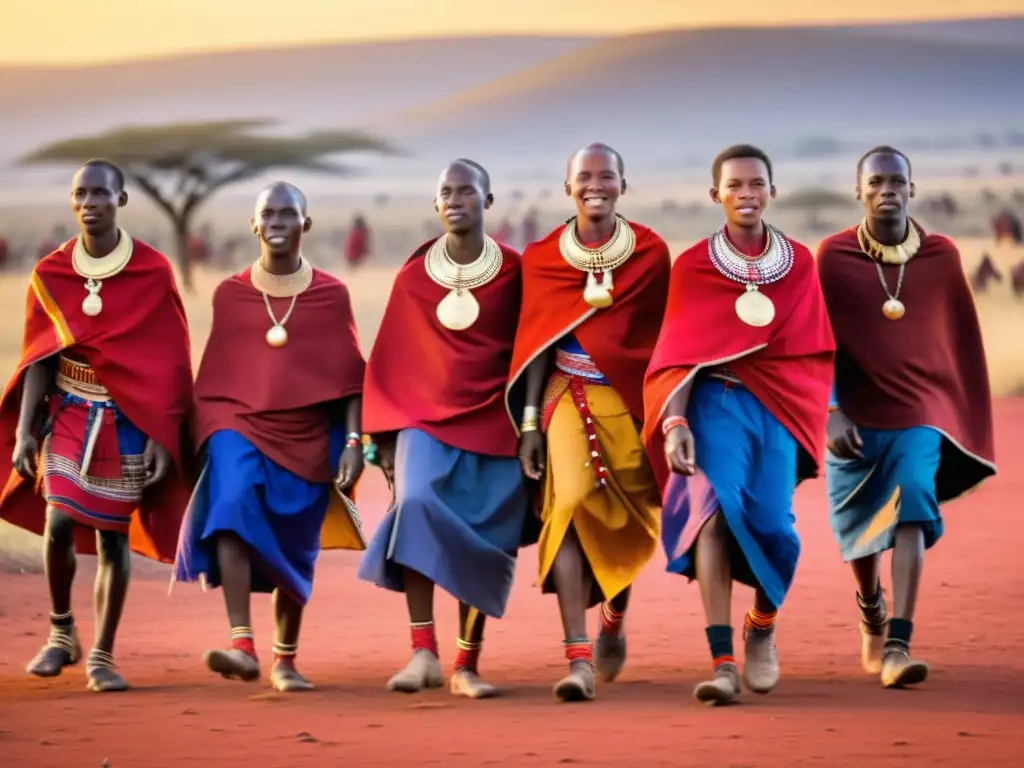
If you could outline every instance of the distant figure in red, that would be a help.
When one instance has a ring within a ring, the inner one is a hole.
[[[36,261],[40,260],[59,248],[62,244],[68,240],[68,235],[66,229],[60,225],[56,225],[52,231],[51,235],[41,243],[37,252]]]
[[[538,240],[539,232],[538,211],[534,208],[530,208],[525,215],[521,225],[522,246],[523,247]]]
[[[990,283],[1002,283],[1003,279],[1002,275],[995,266],[989,254],[985,253],[982,257],[981,261],[971,276],[971,285],[972,291],[976,294],[983,294],[987,292]]]
[[[207,264],[210,258],[212,246],[212,240],[211,231],[209,225],[204,225],[198,233],[190,234],[187,241],[187,244],[190,261],[194,264]]]
[[[1019,244],[1024,243],[1024,229],[1019,218],[1010,209],[1004,209],[992,219],[992,225],[994,233],[994,237],[997,244],[1007,239],[1012,244]]]
[[[1020,262],[1013,267],[1010,274],[1011,288],[1014,296],[1019,298],[1024,297],[1024,258]]]
[[[351,228],[346,238],[344,248],[344,257],[350,268],[357,268],[364,262],[371,252],[371,232],[365,219],[361,214],[357,214],[353,220]]]
[[[6,268],[10,252],[9,244],[3,236],[0,236],[0,271]]]
[[[492,238],[501,243],[510,244],[514,235],[514,229],[508,218],[503,218],[497,230],[493,233]]]

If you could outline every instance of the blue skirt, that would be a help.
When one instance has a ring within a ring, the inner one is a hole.
[[[329,483],[311,483],[278,465],[265,456],[246,438],[231,429],[214,432],[207,441],[205,465],[187,512],[175,568],[175,579],[185,581],[203,580],[208,586],[217,587],[221,582],[216,552],[216,535],[231,532],[248,545],[252,564],[252,592],[270,592],[277,588],[301,604],[306,604],[311,596],[315,564],[320,550],[320,535],[332,490]]]
[[[405,429],[398,433],[395,462],[395,500],[369,544],[359,568],[359,578],[395,592],[403,592],[403,567],[420,573],[460,601],[491,617],[503,616],[514,577],[516,555],[528,509],[521,466],[516,458],[486,456],[453,448],[417,429]]]
[[[840,459],[829,453],[826,459],[826,476],[830,505],[830,520],[844,559],[849,561],[880,553],[892,547],[898,524],[913,523],[922,526],[926,547],[932,547],[943,534],[943,526],[936,489],[936,476],[939,470],[943,440],[941,433],[931,427],[919,426],[900,430],[858,429],[863,445],[861,459]]]
[[[780,607],[793,581],[800,550],[792,504],[797,481],[798,444],[788,430],[744,387],[709,379],[697,381],[686,413],[694,436],[698,474],[691,478],[673,475],[666,489],[663,507],[663,543],[669,561],[667,571],[695,578],[694,547],[701,529],[714,513],[721,511],[731,534],[732,578],[751,587],[759,588],[773,605]]]

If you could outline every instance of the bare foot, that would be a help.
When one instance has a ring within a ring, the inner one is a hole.
[[[462,696],[473,699],[492,698],[499,694],[499,689],[481,679],[477,672],[466,669],[460,669],[455,671],[450,680],[450,691],[453,695]]]
[[[611,682],[615,680],[623,669],[627,656],[627,643],[625,633],[620,630],[619,634],[607,634],[602,631],[598,635],[594,648],[594,662],[597,672],[604,682]]]
[[[387,685],[388,689],[392,691],[407,693],[415,693],[425,688],[429,689],[442,687],[445,683],[444,675],[437,657],[429,651],[421,648],[415,650],[408,664],[390,679]]]
[[[258,680],[260,675],[260,669],[258,660],[244,651],[234,648],[226,650],[215,649],[207,651],[204,657],[204,662],[209,669],[227,679],[234,679],[249,682]]]
[[[564,702],[593,701],[596,697],[596,686],[594,665],[587,661],[578,659],[570,662],[570,673],[554,686],[554,694],[557,700]]]
[[[743,674],[743,681],[747,689],[754,693],[765,694],[773,690],[779,682],[780,674],[777,650],[775,644],[775,625],[765,630],[745,628],[745,658]]]
[[[279,661],[274,664],[271,671],[271,685],[279,692],[285,693],[309,691],[314,690],[314,685],[297,671],[293,663]]]
[[[87,689],[94,692],[115,692],[128,690],[129,684],[117,670],[111,655],[104,651],[93,649],[87,661]]]
[[[61,627],[51,626],[50,633],[46,644],[26,667],[26,671],[30,674],[42,677],[55,677],[60,675],[65,667],[77,664],[81,659],[81,648],[74,627]]]
[[[903,688],[925,682],[929,673],[929,667],[925,662],[913,659],[908,653],[902,650],[890,650],[885,653],[882,663],[881,676],[882,685],[886,688]]]
[[[697,700],[710,706],[719,706],[735,703],[740,692],[740,682],[738,670],[734,664],[724,663],[718,667],[712,680],[699,683],[694,690],[694,696]]]

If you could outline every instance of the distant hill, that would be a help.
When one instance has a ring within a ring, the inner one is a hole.
[[[298,129],[344,125],[368,127],[396,140],[413,155],[383,162],[374,173],[385,183],[435,173],[439,163],[458,155],[472,155],[508,180],[557,176],[569,150],[589,140],[605,140],[622,150],[635,174],[706,164],[709,154],[732,141],[754,141],[782,157],[800,150],[812,154],[878,142],[897,142],[1024,130],[1024,16],[1008,19],[825,28],[774,28],[671,31],[615,38],[575,37],[505,37],[310,46],[296,49],[233,52],[81,68],[0,68],[0,173],[9,184],[50,185],[65,172],[13,169],[12,161],[44,142],[108,129],[121,124],[269,116]]]
[[[1007,132],[1024,124],[1024,44],[1003,42],[1012,38],[1024,42],[1024,18],[1001,21],[998,43],[977,43],[978,24],[902,25],[904,36],[887,27],[738,29],[663,32],[602,41],[516,74],[419,108],[402,111],[379,123],[381,130],[396,137],[418,155],[470,154],[496,168],[515,168],[525,176],[560,166],[570,149],[595,139],[619,147],[636,169],[656,170],[703,158],[730,142],[751,141],[783,155],[824,136],[826,143],[861,145],[923,138]]]
[[[101,130],[129,122],[183,121],[243,117],[272,117],[302,128],[360,125],[393,111],[422,105],[514,73],[594,42],[595,37],[529,37],[429,39],[403,42],[321,45],[290,49],[240,51],[76,68],[0,67],[0,167],[43,142]]]

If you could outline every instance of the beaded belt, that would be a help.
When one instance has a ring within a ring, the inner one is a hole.
[[[572,377],[576,377],[600,383],[606,379],[589,356],[569,352],[559,349],[556,353],[554,367]]]
[[[109,392],[100,382],[94,370],[87,365],[60,355],[56,380],[57,387],[62,391],[91,401],[102,402],[109,400]]]
[[[557,369],[552,375],[544,394],[543,408],[544,416],[544,428],[546,429],[557,405],[565,394],[569,393],[574,407],[582,420],[589,456],[586,464],[592,471],[596,488],[604,488],[607,484],[608,470],[604,463],[601,447],[586,393],[586,385],[595,383],[590,380]]]

